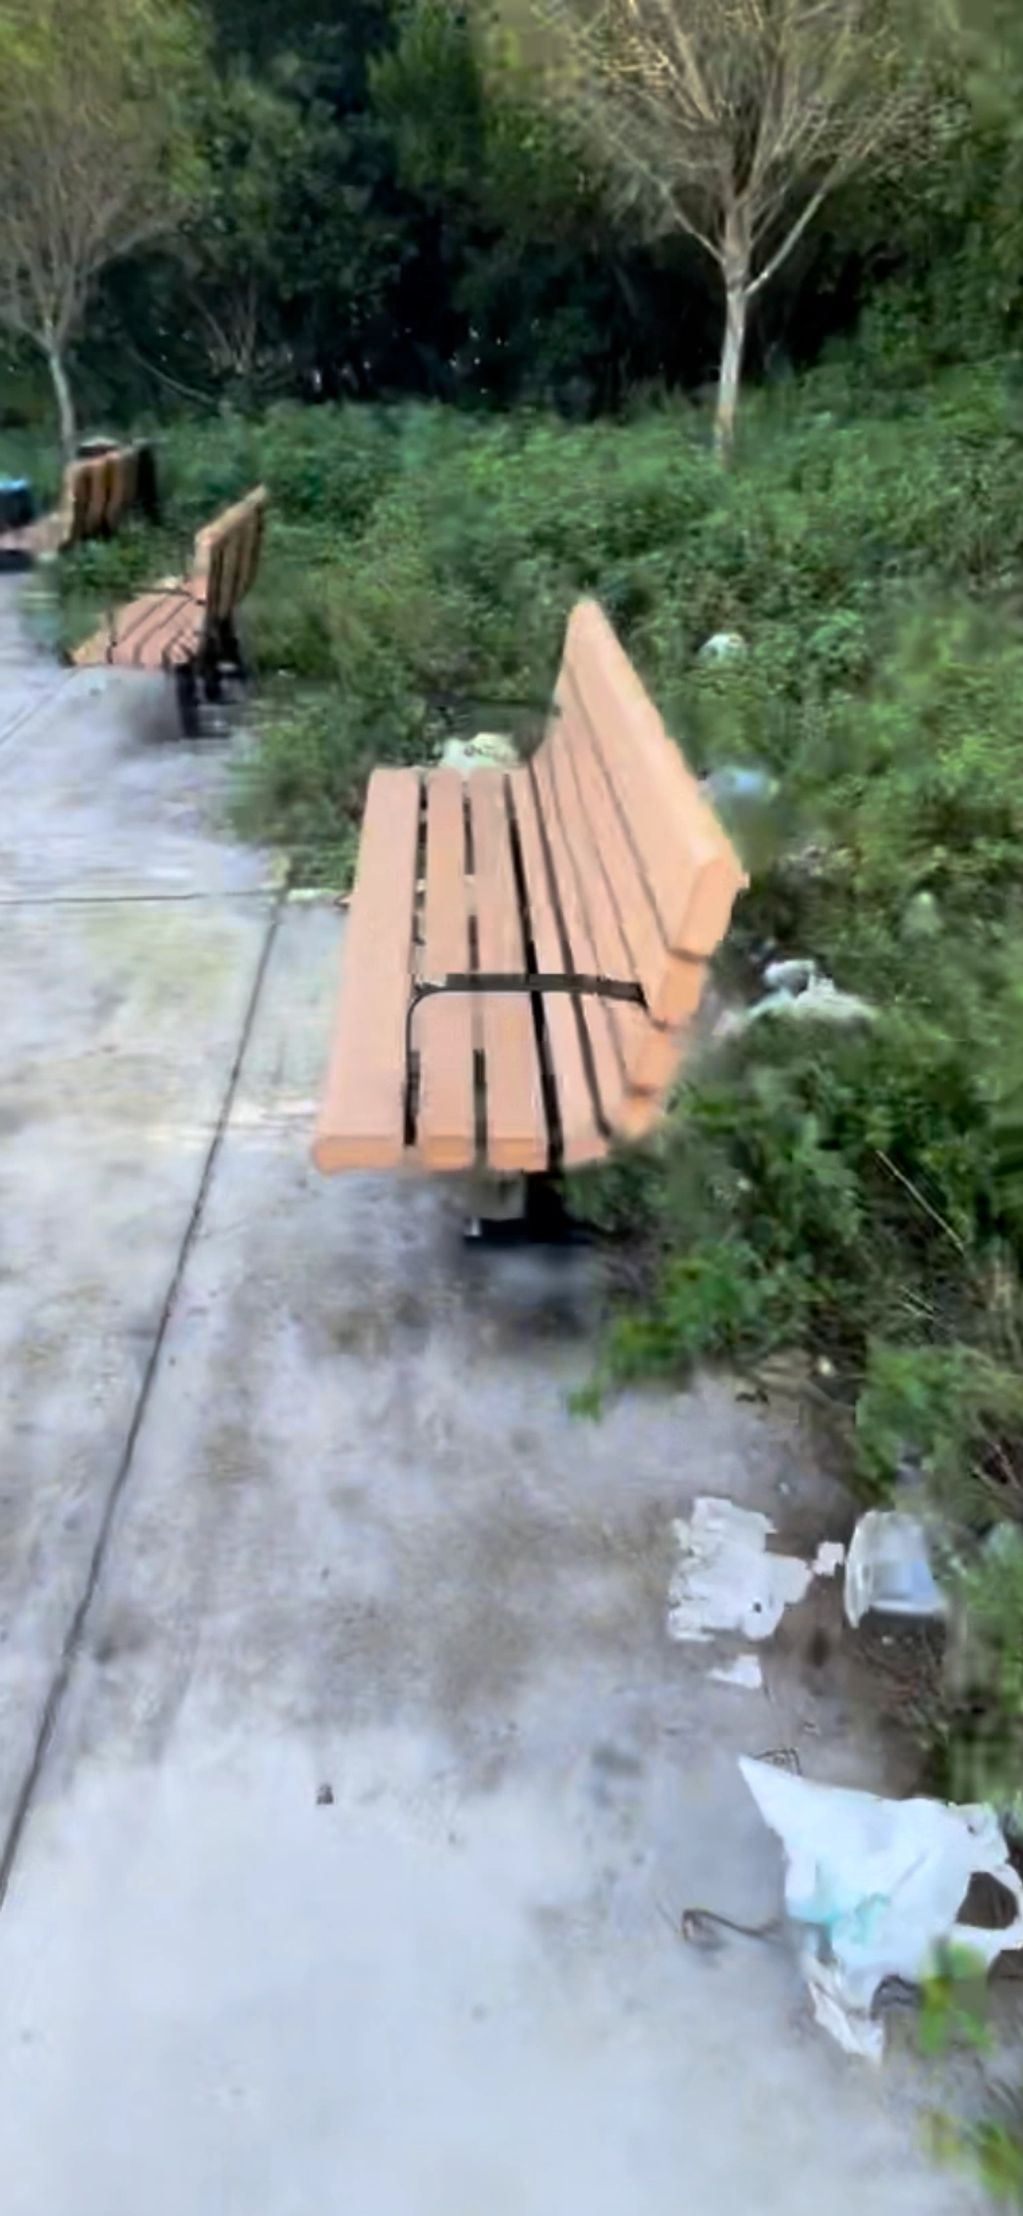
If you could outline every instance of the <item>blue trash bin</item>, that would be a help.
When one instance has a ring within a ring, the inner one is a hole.
[[[16,478],[0,473],[0,531],[20,529],[32,522],[35,511],[34,496],[30,480],[24,477]]]

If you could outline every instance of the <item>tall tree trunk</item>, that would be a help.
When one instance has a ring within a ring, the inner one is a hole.
[[[725,212],[722,261],[726,298],[726,314],[720,366],[714,437],[715,452],[719,461],[726,466],[732,453],[748,313],[751,246],[747,212],[741,200],[732,198]]]
[[[745,282],[728,285],[726,292],[726,318],[720,366],[714,433],[714,445],[717,459],[726,466],[732,453],[748,311],[748,297]]]
[[[78,440],[78,431],[75,407],[61,345],[55,340],[47,340],[45,350],[57,404],[62,449],[66,462],[74,458]]]

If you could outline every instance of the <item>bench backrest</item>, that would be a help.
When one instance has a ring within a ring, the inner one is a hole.
[[[251,588],[257,574],[263,538],[267,493],[261,485],[223,512],[197,535],[192,577],[193,584],[205,605],[209,621],[226,622]]]
[[[67,546],[116,530],[126,511],[135,504],[152,505],[155,483],[152,451],[146,446],[134,445],[76,459],[65,470],[59,509],[62,543]]]
[[[628,1133],[644,1129],[679,1067],[689,1024],[699,1005],[708,959],[720,941],[745,878],[740,862],[598,604],[579,602],[570,619],[555,694],[555,713],[530,769],[539,813],[546,829],[575,969],[613,978],[635,978],[643,988],[645,1008],[604,1000],[598,1019],[607,1030],[613,1053],[604,1060],[621,1077],[617,1101],[604,1101],[613,1127]]]

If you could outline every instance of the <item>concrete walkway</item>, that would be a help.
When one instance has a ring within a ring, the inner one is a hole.
[[[342,926],[329,904],[280,903],[263,864],[221,831],[222,752],[170,743],[160,686],[43,671],[21,657],[8,602],[0,647],[0,1807],[6,1834],[0,1931],[0,2116],[4,2216],[673,2216],[963,2215],[974,2196],[924,2154],[919,2104],[929,2093],[900,2037],[881,2077],[843,2059],[810,2024],[787,1946],[734,1941],[711,1953],[679,1942],[670,1916],[693,1901],[756,1920],[777,1906],[780,1864],[735,1772],[735,1754],[794,1747],[807,1774],[877,1783],[881,1754],[836,1668],[807,1663],[796,1630],[767,1663],[762,1695],[710,1683],[714,1649],[678,1648],[664,1635],[673,1521],[697,1492],[722,1492],[816,1538],[842,1523],[799,1438],[719,1386],[622,1401],[595,1427],[568,1415],[565,1393],[587,1373],[591,1267],[465,1253],[445,1194],[383,1180],[317,1181],[307,1151]]]

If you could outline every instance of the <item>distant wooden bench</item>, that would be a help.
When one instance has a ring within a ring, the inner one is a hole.
[[[424,1170],[538,1173],[600,1159],[616,1138],[637,1139],[655,1124],[679,1068],[707,969],[745,879],[739,861],[598,605],[582,601],[571,614],[548,732],[532,760],[511,770],[379,769],[370,780],[326,1090],[312,1151],[322,1173],[415,1166]]]
[[[198,684],[201,679],[208,700],[218,698],[224,669],[244,671],[235,623],[236,611],[257,577],[268,494],[259,486],[197,533],[192,563],[186,579],[173,579],[148,590],[108,618],[107,624],[71,654],[72,663],[80,667],[100,665],[173,674],[176,681],[182,728],[186,736],[196,736],[199,728]]]
[[[59,504],[50,514],[0,535],[0,560],[29,562],[43,555],[60,553],[87,539],[113,535],[128,510],[138,505],[145,513],[154,514],[156,505],[155,463],[151,447],[144,442],[125,447],[115,447],[75,459],[65,467]]]

